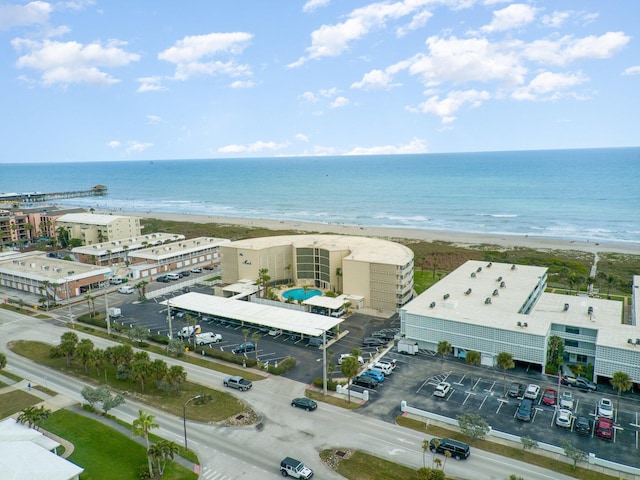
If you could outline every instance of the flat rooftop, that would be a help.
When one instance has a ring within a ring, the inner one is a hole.
[[[489,268],[488,262],[468,261],[402,308],[405,313],[466,323],[479,324],[494,328],[518,331],[544,336],[548,335],[552,324],[590,328],[598,331],[596,344],[620,347],[627,344],[628,338],[640,338],[640,328],[623,324],[623,302],[582,296],[542,293],[529,315],[518,313],[548,269],[542,267],[506,264],[493,262]],[[490,304],[484,303],[488,297],[492,300]]]
[[[141,249],[130,253],[128,257],[137,258],[141,258],[154,261],[170,258],[183,254],[194,253],[215,247],[228,244],[231,240],[211,237],[199,237],[191,239],[177,241],[161,245]]]
[[[112,215],[89,213],[70,213],[64,215],[57,219],[58,222],[64,222],[94,225],[108,225],[116,220],[123,219],[140,218],[136,217]]]
[[[47,257],[43,252],[33,253],[13,256],[0,260],[0,273],[23,278],[29,278],[40,282],[47,281],[58,284],[64,283],[68,280],[76,280],[101,274],[108,275],[112,273],[109,268],[96,266],[52,258]]]
[[[182,240],[186,237],[182,234],[160,233],[152,233],[129,238],[99,243],[86,246],[74,247],[71,252],[89,255],[102,256],[107,255],[109,251],[113,253],[119,253],[125,250],[137,250],[148,247],[160,245],[168,241],[175,241]]]
[[[266,305],[262,305],[241,300],[235,300],[194,292],[190,292],[161,302],[162,306],[169,304],[171,309],[176,308],[196,312],[206,315],[222,317],[271,328],[277,328],[287,331],[295,332],[308,336],[320,336],[323,332],[340,324],[343,320],[330,317]]]
[[[236,248],[243,248],[255,250],[285,245],[291,245],[296,248],[317,248],[332,251],[350,251],[345,259],[358,260],[383,264],[403,265],[413,260],[413,252],[408,248],[400,244],[386,240],[366,237],[339,235],[305,234],[297,235],[273,236],[240,240],[232,242],[228,246]]]

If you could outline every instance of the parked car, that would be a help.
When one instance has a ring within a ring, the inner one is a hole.
[[[233,354],[252,352],[250,351],[255,351],[255,345],[251,342],[244,342],[235,347],[232,351]]]
[[[598,403],[597,410],[597,416],[612,419],[614,415],[613,404],[611,400],[607,398],[601,398]]]
[[[437,439],[437,438],[430,439],[429,448],[431,452],[435,453],[444,454],[447,450],[455,460],[459,460],[468,458],[470,454],[470,446],[462,442],[446,438]]]
[[[595,435],[602,438],[607,439],[613,439],[613,420],[606,418],[597,418],[595,425]]]
[[[554,389],[549,388],[544,391],[542,398],[542,403],[545,405],[549,406],[553,406],[556,404],[557,400],[557,391]]]
[[[384,340],[385,341],[389,341],[393,340],[398,331],[395,330],[379,330],[381,331],[376,331],[372,332],[370,336],[376,338],[380,338]]]
[[[134,287],[126,285],[118,288],[118,292],[124,294],[133,294],[135,290]]]
[[[201,273],[202,271],[202,269],[198,267],[194,267],[190,270],[192,274],[193,273]]]
[[[527,422],[532,420],[534,412],[534,407],[533,400],[528,398],[524,398],[520,404],[516,412],[515,416],[518,420],[527,421]]]
[[[186,277],[190,276],[190,272],[185,270],[186,271],[182,271],[177,274],[181,277]]]
[[[308,411],[312,411],[317,409],[317,402],[311,399],[304,397],[294,398],[291,402],[291,406],[304,409]]]
[[[180,275],[175,273],[170,273],[172,274],[167,274],[166,277],[169,280],[178,280],[180,279]]]
[[[352,384],[367,388],[375,388],[378,386],[378,382],[374,379],[366,376],[360,375],[361,376],[354,377],[352,380]]]
[[[372,378],[378,382],[378,383],[382,383],[385,379],[385,375],[381,372],[376,370],[372,370],[370,369],[361,373],[362,376],[366,376]]]
[[[208,271],[214,270],[214,266],[212,265],[208,265],[202,268],[205,270],[209,270]]]
[[[323,339],[320,337],[310,337],[307,342],[307,346],[318,347],[322,346],[323,344]]]
[[[168,276],[162,275],[164,276],[158,276],[156,279],[157,282],[165,283],[169,283],[170,281],[170,279],[166,277]]]
[[[395,359],[390,359],[392,360],[379,360],[375,363],[381,368],[385,368],[388,369],[390,373],[394,370],[395,370],[397,363]]]
[[[575,379],[575,383],[568,385],[585,390],[592,391],[597,391],[597,385],[593,382],[583,377],[578,377]]]
[[[387,342],[380,338],[374,337],[367,337],[363,339],[362,345],[366,347],[377,347],[386,345]]]
[[[440,382],[436,387],[434,391],[433,395],[439,397],[446,397],[449,393],[451,389],[451,385],[449,383],[445,382]]]
[[[511,397],[518,398],[522,397],[524,395],[525,389],[525,385],[516,382],[511,384],[507,392],[507,395]]]
[[[561,408],[565,408],[573,411],[575,403],[571,392],[566,390],[561,393],[559,404]]]
[[[344,358],[351,357],[354,355],[348,354],[341,354],[338,361],[338,364],[341,365],[344,359]],[[358,356],[357,360],[360,365],[364,365],[364,360],[362,356]]]
[[[584,435],[590,435],[592,427],[592,422],[588,417],[580,416],[575,419],[574,425],[574,429],[576,433]]]
[[[540,386],[535,384],[529,384],[524,394],[524,398],[529,398],[534,400],[538,397],[540,390]]]
[[[562,427],[566,428],[570,428],[572,423],[573,415],[571,411],[566,409],[558,409],[556,417],[556,425]]]
[[[282,330],[277,328],[273,328],[268,331],[268,335],[271,336],[275,337],[281,335],[282,335],[283,331]]]

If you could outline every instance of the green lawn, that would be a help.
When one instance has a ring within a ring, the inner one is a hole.
[[[120,433],[95,420],[79,415],[67,410],[60,410],[54,413],[41,427],[73,443],[75,448],[68,460],[86,469],[80,478],[84,480],[139,480],[139,468],[147,464],[144,446],[139,444],[131,438]],[[196,474],[173,462],[167,469],[163,478],[169,480],[190,480],[199,478]]]
[[[41,402],[40,398],[39,398],[21,390],[14,390],[0,395],[0,419],[3,419],[15,413],[20,412],[26,408],[37,404]]]
[[[335,455],[336,449],[329,449],[321,451],[320,455],[322,459],[332,458],[331,464],[335,464],[334,470],[349,480],[418,480],[417,471],[411,468],[391,462],[369,454],[357,451],[347,458],[339,459]]]
[[[211,401],[202,405],[192,401],[187,410],[187,418],[199,421],[210,422],[218,422],[246,411],[250,408],[237,398],[222,391],[216,390],[186,381],[178,395],[169,395],[157,389],[152,381],[148,382],[143,393],[139,382],[116,380],[115,369],[112,365],[106,365],[106,378],[109,386],[116,391],[127,392],[127,396],[134,397],[140,401],[180,417],[183,415],[183,405],[190,398],[197,395],[210,395]],[[39,363],[63,372],[67,374],[90,381],[97,385],[105,385],[105,372],[102,370],[99,376],[95,369],[90,369],[87,373],[83,367],[72,362],[71,367],[67,366],[65,358],[50,358],[51,345],[42,342],[24,341],[17,341],[10,344],[10,348],[16,353],[31,359]],[[215,404],[215,408],[210,407]]]

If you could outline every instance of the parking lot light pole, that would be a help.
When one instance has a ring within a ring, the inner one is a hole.
[[[74,328],[74,324],[71,310],[70,293],[70,288],[69,283],[70,281],[69,276],[73,275],[76,272],[72,271],[68,271],[67,274],[66,282],[67,288],[67,301],[68,307],[69,321],[72,325],[72,328]]]
[[[322,338],[323,342],[323,395],[326,396],[328,392],[327,391],[327,359],[326,336],[326,330],[323,330]]]
[[[108,276],[106,277],[105,296],[105,300],[106,318],[105,316],[107,327],[107,332],[110,337],[111,334],[111,328],[109,312],[108,299],[108,290],[110,281],[110,277]]]
[[[203,396],[199,394],[187,400],[183,405],[183,413],[184,435],[184,449],[187,450],[187,438],[186,419],[186,408],[187,404],[191,401],[202,397]]]

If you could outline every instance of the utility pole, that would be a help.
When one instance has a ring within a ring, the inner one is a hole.
[[[108,292],[109,282],[110,278],[108,276],[107,279],[105,289],[105,298],[106,318],[105,316],[107,327],[107,331],[108,335],[111,335],[111,328],[109,312],[108,299]]]

